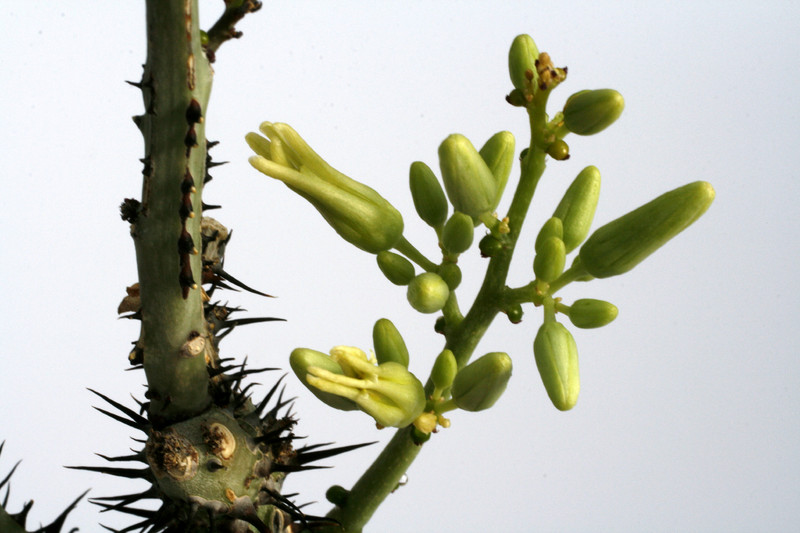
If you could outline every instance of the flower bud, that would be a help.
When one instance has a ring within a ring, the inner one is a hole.
[[[566,258],[566,251],[564,243],[560,238],[554,236],[548,238],[543,241],[540,247],[540,251],[536,253],[533,264],[533,269],[537,280],[547,283],[550,283],[560,276],[564,269]]]
[[[510,78],[513,85],[516,89],[524,93],[531,91],[531,86],[537,87],[536,76],[537,69],[536,65],[536,61],[539,57],[539,51],[533,39],[529,35],[524,34],[516,36],[510,48],[508,61]]]
[[[452,385],[454,379],[458,371],[456,358],[451,350],[445,349],[436,358],[431,374],[431,379],[435,387],[434,398],[441,396],[442,392]]]
[[[471,246],[474,235],[474,225],[471,217],[460,212],[456,211],[450,218],[444,226],[442,233],[442,244],[445,250],[452,254],[459,254],[467,250]]]
[[[400,364],[407,368],[409,363],[409,353],[405,343],[400,333],[391,321],[382,317],[374,325],[372,334],[375,353],[378,363],[393,362]]]
[[[583,245],[580,250],[580,256],[583,267],[588,273],[597,278],[604,278],[624,273],[630,270],[667,242],[694,222],[706,211],[713,201],[715,194],[713,187],[708,182],[698,181],[683,186],[668,192],[596,230]]]
[[[408,285],[414,277],[415,271],[413,264],[406,258],[398,254],[387,251],[380,251],[376,256],[377,262],[380,269],[389,281],[396,285]]]
[[[443,141],[438,150],[441,172],[447,196],[456,210],[475,218],[492,211],[494,207],[494,201],[497,194],[497,187],[495,178],[483,159],[468,139],[461,134],[452,134]]]
[[[433,172],[425,163],[417,161],[411,164],[409,184],[415,209],[422,220],[432,227],[440,227],[446,221],[448,210],[447,200],[440,184]]]
[[[376,366],[367,360],[365,353],[357,348],[342,346],[331,349],[331,359],[339,364],[346,375],[342,375],[316,366],[309,367],[307,380],[310,385],[328,393],[346,398],[356,403],[361,410],[373,417],[380,426],[405,427],[414,421],[423,411],[426,401],[424,389],[420,381],[402,365],[394,362],[387,362]]]
[[[568,254],[584,241],[589,232],[599,199],[601,179],[599,171],[595,166],[588,166],[581,171],[568,188],[554,212],[553,216],[560,218],[563,223],[563,238]]]
[[[479,247],[482,257],[493,257],[502,250],[503,246],[502,242],[498,240],[495,236],[491,234],[486,234],[479,242]]]
[[[545,240],[551,237],[555,237],[559,239],[563,239],[563,224],[561,219],[555,216],[553,216],[545,222],[537,235],[535,243],[535,251],[539,253]]]
[[[624,108],[624,99],[620,93],[612,89],[600,89],[598,90],[586,90],[573,94],[566,102],[563,110],[565,127],[570,131],[579,135],[593,135],[607,128],[619,118]]]
[[[359,407],[352,401],[334,394],[324,392],[310,385],[307,379],[308,371],[308,367],[315,367],[322,368],[332,373],[343,375],[344,371],[338,363],[331,359],[329,355],[315,350],[304,348],[298,348],[293,350],[290,356],[290,365],[295,374],[306,387],[319,399],[328,405],[340,410],[355,410]]]
[[[479,151],[479,153],[494,177],[495,181],[495,196],[491,210],[495,210],[499,203],[509,178],[512,167],[515,157],[515,140],[513,134],[507,131],[501,131],[492,136]]]
[[[506,353],[498,352],[493,352],[485,355],[469,364],[460,370],[454,379],[451,390],[452,397],[458,407],[467,411],[479,411],[487,409],[493,406],[505,390],[512,373],[512,364],[511,359]]]
[[[567,143],[561,139],[557,139],[548,145],[546,153],[555,160],[560,161],[566,160],[570,158],[569,151],[569,147]]]
[[[407,298],[412,307],[419,312],[428,314],[437,312],[443,308],[449,296],[449,289],[447,284],[438,274],[427,272],[415,277],[408,286],[407,294]]]
[[[563,411],[571,409],[577,403],[580,387],[577,346],[570,332],[560,323],[553,321],[544,323],[539,329],[533,345],[536,364],[548,395],[556,408]]]
[[[249,158],[250,164],[263,173],[281,181],[311,203],[342,238],[361,249],[371,253],[390,249],[402,238],[403,226],[402,216],[394,207],[374,190],[348,177],[334,169],[309,147],[301,137],[289,125],[264,122],[260,128],[272,141],[258,140],[256,134],[248,134],[247,141],[260,154]]]
[[[444,280],[451,292],[455,290],[460,284],[462,280],[462,273],[460,268],[457,264],[450,262],[445,262],[439,266],[436,273]]]
[[[602,300],[592,299],[578,299],[570,307],[568,315],[573,325],[580,328],[588,329],[601,327],[610,323],[617,317],[618,313],[617,307],[610,303]]]
[[[521,322],[524,313],[521,305],[517,303],[510,305],[503,310],[509,320],[513,324],[517,324]]]

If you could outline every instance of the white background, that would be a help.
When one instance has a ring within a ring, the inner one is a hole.
[[[527,141],[525,112],[505,104],[507,48],[515,35],[528,32],[570,75],[550,99],[553,113],[573,91],[614,87],[627,98],[620,122],[596,137],[570,137],[571,160],[551,163],[538,191],[509,284],[520,286],[531,278],[532,240],[574,175],[591,163],[603,174],[603,192],[595,221],[599,225],[674,187],[702,178],[714,184],[718,198],[702,220],[626,276],[567,287],[561,296],[606,298],[620,307],[620,318],[602,330],[574,331],[581,355],[582,391],[578,407],[564,414],[552,407],[539,381],[531,347],[542,311],[528,307],[522,325],[512,326],[500,315],[478,351],[508,351],[516,366],[506,394],[490,412],[452,414],[452,427],[433,437],[409,472],[409,482],[381,506],[366,531],[790,531],[800,518],[800,482],[797,315],[798,310],[798,60],[800,8],[793,2],[577,2],[329,2],[268,2],[239,26],[245,36],[220,48],[207,124],[210,138],[222,141],[213,154],[232,163],[215,170],[204,200],[225,207],[211,214],[235,230],[225,265],[235,276],[280,298],[266,299],[235,293],[221,295],[255,315],[283,316],[288,322],[245,327],[223,342],[224,353],[261,366],[288,366],[287,355],[296,345],[325,350],[338,343],[370,348],[372,323],[382,316],[394,320],[412,351],[412,370],[425,377],[441,344],[429,317],[411,311],[402,290],[385,282],[372,257],[343,242],[300,197],[249,167],[243,135],[265,120],[290,122],[332,165],[377,189],[405,214],[407,238],[431,256],[437,250],[430,230],[415,217],[407,185],[409,163],[421,159],[437,169],[436,147],[449,133],[462,132],[479,145],[497,130],[512,130],[521,148]],[[91,409],[100,402],[84,388],[93,387],[133,406],[128,394],[143,395],[144,374],[124,371],[139,323],[116,320],[115,308],[136,275],[133,245],[117,210],[123,197],[140,197],[142,140],[129,117],[142,111],[140,94],[122,80],[138,80],[145,57],[144,2],[58,2],[4,2],[0,11],[2,58],[0,233],[2,237],[0,335],[0,437],[8,442],[0,461],[0,479],[19,458],[24,460],[12,480],[11,511],[35,497],[30,525],[47,522],[87,487],[93,496],[136,492],[143,485],[66,469],[61,465],[104,464],[92,454],[124,455],[131,445],[129,430]],[[313,442],[354,443],[391,437],[388,430],[378,434],[366,416],[322,407],[291,375],[287,392],[297,396],[298,432]],[[292,475],[286,485],[312,513],[325,513],[324,489],[335,482],[348,487],[378,452],[377,445],[327,462],[336,468]],[[67,523],[98,532],[98,521],[117,527],[132,523],[129,517],[98,515],[96,507],[83,501]],[[470,301],[485,262],[475,257],[463,260],[462,306]],[[205,28],[216,18],[222,2],[202,2]],[[277,373],[258,377],[268,386]]]

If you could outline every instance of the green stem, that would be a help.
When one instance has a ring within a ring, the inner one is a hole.
[[[336,520],[341,524],[342,528],[334,527],[325,532],[332,532],[359,533],[386,497],[397,488],[400,480],[407,471],[423,446],[415,444],[412,439],[413,425],[398,430],[382,452],[351,489],[343,507],[335,507],[327,516]]]
[[[416,263],[426,271],[429,272],[435,272],[438,266],[427,258],[408,241],[405,237],[401,237],[400,241],[396,244],[394,248],[405,256],[410,260]]]
[[[462,320],[446,333],[446,347],[453,351],[460,368],[466,365],[478,344],[501,307],[510,262],[536,187],[545,167],[545,155],[539,133],[545,127],[544,101],[539,101],[540,106],[530,113],[532,136],[531,146],[522,166],[522,173],[509,210],[509,225],[508,244],[503,251],[490,261],[483,283],[470,310]],[[343,530],[348,533],[359,533],[377,508],[394,489],[422,448],[412,440],[413,425],[397,431],[387,446],[355,484],[343,506],[334,508],[327,516],[340,522]],[[421,255],[404,238],[397,249],[415,261],[414,253]],[[433,391],[433,384],[429,378],[426,388],[428,392]]]
[[[210,401],[204,349],[197,350],[206,334],[200,286],[202,269],[201,256],[190,248],[200,249],[201,195],[205,173],[206,151],[205,128],[201,117],[205,114],[211,86],[211,70],[201,47],[197,13],[197,0],[174,1],[148,0],[146,4],[148,55],[141,84],[147,113],[135,119],[145,139],[144,179],[141,207],[132,228],[136,250],[142,309],[142,327],[140,342],[144,352],[144,366],[148,381],[151,419],[159,425],[195,415],[205,409]]]

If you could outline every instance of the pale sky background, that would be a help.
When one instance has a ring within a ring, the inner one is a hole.
[[[564,414],[549,404],[535,367],[531,346],[542,312],[529,307],[520,326],[499,317],[477,352],[507,351],[516,367],[507,391],[495,407],[483,413],[453,413],[451,427],[432,438],[408,473],[409,481],[379,509],[367,532],[600,531],[791,531],[800,520],[800,363],[798,359],[798,163],[800,8],[796,2],[475,2],[270,2],[239,25],[245,36],[220,48],[207,125],[210,138],[222,141],[213,154],[232,163],[215,170],[204,200],[225,207],[210,214],[235,230],[225,265],[234,275],[279,299],[228,292],[222,296],[257,315],[280,316],[289,321],[240,329],[223,343],[224,356],[248,357],[254,366],[288,366],[288,353],[298,345],[324,350],[341,343],[370,349],[372,324],[382,316],[394,320],[411,349],[411,368],[424,379],[442,342],[432,330],[433,318],[410,310],[403,290],[386,282],[370,256],[341,241],[308,204],[248,165],[244,135],[265,120],[290,122],[332,165],[377,189],[405,214],[408,240],[433,255],[432,234],[414,213],[407,185],[409,163],[420,159],[437,168],[436,147],[450,132],[464,133],[477,145],[504,128],[527,144],[525,113],[505,104],[507,47],[518,33],[529,33],[558,66],[569,66],[569,79],[551,96],[552,113],[578,89],[614,87],[624,95],[627,107],[618,123],[597,137],[570,137],[571,160],[551,163],[537,194],[510,281],[519,286],[530,280],[533,238],[571,180],[588,163],[600,168],[604,184],[595,224],[602,224],[670,189],[699,178],[714,183],[717,201],[698,223],[626,276],[568,287],[560,294],[568,301],[587,296],[610,300],[620,308],[620,318],[602,330],[574,330],[581,357],[582,393],[576,409]],[[117,320],[115,310],[126,286],[136,281],[134,248],[117,208],[123,197],[140,197],[142,140],[129,117],[142,111],[140,93],[122,82],[139,79],[145,57],[144,2],[73,1],[1,3],[2,49],[0,156],[3,166],[0,223],[3,250],[0,273],[5,301],[0,310],[0,440],[7,440],[0,462],[0,478],[20,459],[24,460],[12,480],[11,511],[34,497],[30,525],[49,521],[87,487],[95,497],[141,490],[142,484],[64,469],[61,465],[104,464],[92,454],[126,455],[131,431],[90,408],[99,403],[86,386],[133,405],[130,393],[142,398],[144,374],[124,371],[139,323]],[[287,392],[297,396],[298,432],[312,442],[352,443],[391,438],[362,414],[334,411],[317,402],[292,375]],[[327,462],[336,468],[291,475],[286,486],[314,514],[328,511],[323,491],[334,482],[349,487],[379,451],[377,445]],[[67,523],[88,532],[131,524],[131,517],[99,515],[95,506],[83,501]],[[461,306],[470,300],[486,262],[465,258]],[[203,2],[205,27],[212,23],[222,2]],[[258,378],[268,386],[275,374]]]

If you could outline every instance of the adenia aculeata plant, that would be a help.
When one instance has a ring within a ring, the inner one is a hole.
[[[542,324],[530,342],[545,393],[557,410],[568,411],[576,405],[580,390],[578,347],[566,324],[581,328],[603,327],[615,319],[619,309],[609,302],[585,297],[565,302],[557,293],[567,285],[624,274],[698,219],[715,199],[712,185],[701,181],[678,187],[591,232],[600,192],[600,171],[587,165],[572,182],[531,245],[520,247],[533,255],[530,282],[518,287],[507,286],[507,276],[531,202],[548,160],[561,161],[571,158],[567,135],[596,135],[617,120],[625,107],[621,94],[611,89],[578,91],[552,116],[546,108],[550,93],[567,79],[567,68],[558,68],[527,34],[514,38],[507,58],[512,87],[505,100],[528,115],[531,136],[521,151],[508,130],[494,134],[479,148],[462,134],[448,134],[438,148],[438,174],[424,161],[410,164],[409,184],[416,213],[432,230],[442,256],[429,259],[404,236],[404,216],[376,190],[335,170],[288,124],[265,122],[245,139],[254,152],[250,164],[308,200],[343,240],[376,257],[378,268],[392,284],[406,288],[406,300],[417,312],[434,315],[434,330],[444,337],[426,354],[411,354],[397,326],[382,317],[373,326],[373,351],[342,345],[325,352],[300,346],[291,352],[288,363],[299,381],[322,402],[337,410],[364,412],[379,428],[396,427],[395,435],[351,489],[335,485],[325,495],[334,506],[325,517],[306,515],[282,487],[287,474],[317,468],[315,462],[365,445],[296,445],[291,400],[284,399],[284,377],[277,378],[263,397],[255,398],[245,378],[274,368],[252,368],[220,355],[220,342],[238,326],[280,320],[272,317],[234,317],[241,309],[213,300],[217,290],[241,289],[268,297],[229,274],[224,262],[231,231],[205,213],[216,207],[203,202],[202,191],[217,163],[210,158],[205,119],[213,75],[210,66],[222,42],[240,35],[233,25],[262,5],[256,0],[226,0],[224,14],[206,33],[199,29],[197,0],[147,0],[148,55],[141,81],[132,84],[143,92],[145,112],[133,119],[144,138],[142,199],[125,199],[120,209],[135,244],[139,279],[128,288],[118,313],[141,322],[140,335],[127,355],[132,368],[144,370],[147,380],[145,399],[132,408],[92,390],[114,410],[97,409],[138,432],[138,449],[125,456],[99,456],[114,465],[72,467],[149,482],[142,492],[93,498],[104,510],[130,514],[139,521],[121,531],[216,532],[360,532],[383,500],[393,491],[425,443],[452,423],[445,415],[454,411],[480,412],[496,405],[512,376],[513,356],[503,352],[473,353],[495,316],[503,312],[515,324],[522,320],[524,306],[542,307]],[[481,290],[467,309],[456,297],[462,278],[459,257],[472,253],[487,259]],[[0,505],[0,531],[24,532],[28,505],[17,515],[6,512]],[[408,370],[410,358],[427,357],[432,371],[425,380]],[[56,533],[79,498],[52,524],[36,531]],[[506,189],[513,195],[507,213],[496,213]],[[138,506],[142,500],[160,502],[155,511]],[[518,179],[509,179],[516,159],[521,166]]]
[[[617,306],[601,300],[582,297],[569,304],[555,294],[569,284],[624,274],[700,217],[714,200],[712,185],[701,181],[679,187],[590,233],[600,191],[600,171],[588,165],[573,181],[535,239],[531,282],[519,287],[506,286],[506,278],[531,201],[548,157],[558,162],[571,157],[566,135],[595,135],[610,126],[623,113],[623,96],[611,89],[579,91],[567,99],[563,109],[550,116],[546,110],[548,96],[567,78],[567,69],[555,67],[549,55],[540,52],[530,35],[515,37],[509,52],[509,72],[513,86],[506,102],[523,109],[529,116],[530,140],[519,156],[522,171],[519,180],[508,182],[516,152],[514,135],[506,131],[495,134],[479,149],[460,133],[447,136],[438,148],[441,182],[428,164],[418,161],[411,164],[409,184],[417,215],[432,228],[442,256],[429,259],[403,236],[404,220],[398,211],[375,190],[342,174],[327,163],[288,124],[263,122],[259,134],[249,133],[245,139],[256,154],[249,159],[254,168],[282,182],[311,203],[337,233],[350,244],[375,255],[380,270],[392,284],[407,286],[407,302],[419,313],[436,314],[435,331],[444,336],[444,347],[434,347],[428,355],[433,367],[423,391],[407,368],[410,355],[397,328],[385,318],[378,320],[373,331],[375,358],[354,347],[335,347],[329,355],[309,348],[296,348],[290,356],[291,367],[301,382],[319,399],[336,410],[363,410],[381,427],[393,426],[399,429],[386,448],[352,488],[333,487],[328,495],[335,508],[328,514],[346,531],[360,531],[382,500],[392,491],[422,446],[438,428],[451,426],[444,414],[451,410],[480,411],[492,407],[504,391],[512,373],[512,358],[506,353],[492,352],[472,360],[476,346],[497,313],[505,313],[513,324],[521,321],[524,304],[543,308],[543,322],[533,340],[533,353],[546,394],[557,409],[567,411],[577,404],[580,388],[577,344],[564,321],[582,329],[607,325],[617,317]],[[478,252],[489,261],[483,283],[471,307],[464,312],[455,295],[462,278],[458,257],[471,251],[480,225],[484,234],[478,241]],[[495,211],[508,184],[514,189],[509,211],[501,217]]]

